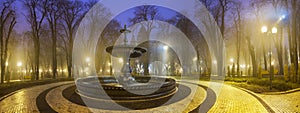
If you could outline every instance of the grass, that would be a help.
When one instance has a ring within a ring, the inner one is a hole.
[[[64,81],[73,81],[73,79],[71,78],[60,78],[58,79],[48,79],[44,80],[30,81],[15,82],[0,84],[0,97],[1,97],[8,94],[18,90],[21,89],[30,87],[34,86],[47,84],[52,83]]]
[[[272,90],[270,90],[270,82],[269,78],[260,78],[262,79],[254,78],[226,78],[225,81],[226,81],[225,83],[235,86],[241,87],[252,91],[258,93],[266,92],[270,92],[285,91],[297,88],[300,88],[300,84],[288,82],[286,82],[282,79],[284,78],[274,78],[274,80],[272,82]]]

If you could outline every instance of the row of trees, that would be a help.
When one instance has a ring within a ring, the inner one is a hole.
[[[24,0],[21,2],[26,10],[25,17],[30,27],[29,31],[19,35],[15,30],[16,18],[21,16],[16,15],[16,0],[2,0],[0,6],[0,14],[1,60],[1,83],[3,83],[8,66],[7,63],[13,56],[17,44],[23,44],[22,49],[24,53],[23,57],[26,65],[26,70],[32,70],[33,72],[31,79],[39,80],[40,67],[51,67],[52,78],[57,78],[58,59],[61,65],[67,65],[68,77],[72,77],[72,51],[74,36],[78,26],[85,14],[97,1],[92,1],[84,2],[76,0]],[[300,25],[298,21],[300,17],[300,1],[296,0],[251,0],[249,4],[238,0],[199,0],[204,4],[214,17],[226,42],[228,48],[234,48],[237,52],[226,51],[231,55],[235,55],[238,75],[240,74],[240,63],[251,64],[253,76],[257,76],[258,68],[260,65],[264,65],[267,71],[267,56],[265,44],[263,36],[260,30],[261,26],[265,23],[274,23],[279,29],[279,35],[272,41],[277,58],[279,73],[283,75],[283,68],[284,64],[294,65],[298,71],[298,61],[300,37],[299,38]],[[134,16],[127,21],[132,25],[145,21],[149,21],[145,23],[141,23],[144,31],[149,38],[151,31],[155,28],[151,20],[162,20],[174,25],[187,35],[192,41],[198,55],[197,62],[199,66],[205,69],[210,70],[212,63],[208,48],[204,40],[193,40],[200,38],[195,38],[195,32],[199,32],[187,18],[179,14],[167,19],[159,12],[162,8],[147,5],[138,7],[133,10]],[[120,35],[118,32],[108,32],[111,31],[116,31],[122,27],[120,22],[113,20],[106,29],[108,30],[102,33],[100,37],[108,37],[99,44],[105,47],[114,42],[113,40]],[[272,7],[275,15],[276,19],[271,19],[264,16],[266,7]],[[100,59],[96,58],[96,62],[105,62],[110,59],[107,54],[104,58]],[[283,15],[283,11],[286,18],[281,20],[279,25],[277,22],[278,18]],[[96,68],[100,70],[103,65],[95,63]],[[144,63],[145,73],[147,73],[148,64]],[[101,56],[104,50],[96,54]],[[288,44],[284,43],[286,37],[288,40]],[[289,56],[283,57],[283,55],[287,55],[289,50]],[[262,58],[265,63],[260,63]],[[19,39],[21,37],[24,39]]]
[[[268,48],[265,44],[272,44],[272,53],[275,58],[277,66],[276,66],[279,71],[279,74],[283,75],[284,71],[284,65],[292,65],[297,71],[299,68],[298,63],[299,65],[300,35],[299,33],[300,29],[300,22],[298,21],[300,18],[300,0],[251,0],[248,4],[240,0],[201,0],[204,4],[210,11],[215,18],[219,26],[225,40],[229,40],[226,42],[228,50],[236,49],[236,52],[231,52],[227,51],[227,58],[234,56],[235,62],[237,66],[237,75],[239,75],[240,69],[240,62],[243,60],[245,64],[252,64],[252,70],[253,76],[257,76],[258,71],[258,67],[263,66],[263,70],[268,70],[268,55],[270,55],[270,52],[266,52]],[[260,30],[263,25],[274,26],[278,28],[278,33],[269,40]],[[295,71],[297,79],[299,74]],[[263,59],[263,62],[260,60]]]
[[[1,83],[4,83],[5,78],[5,74],[7,70],[9,58],[14,58],[9,56],[15,52],[13,48],[15,43],[22,44],[23,55],[23,59],[27,72],[32,71],[32,80],[39,80],[40,71],[41,63],[45,67],[52,67],[52,74],[55,79],[57,75],[57,64],[58,60],[57,56],[60,56],[61,62],[66,61],[69,78],[72,76],[72,51],[74,37],[77,28],[81,20],[84,16],[87,11],[97,2],[93,1],[84,2],[76,0],[23,0],[19,1],[13,0],[2,0],[0,6],[1,13],[0,16],[0,26],[1,48]],[[17,18],[22,16],[25,16],[27,23],[30,27],[29,31],[17,36],[12,34],[17,34],[15,27]],[[21,2],[23,9],[26,9],[26,13],[23,15],[16,15],[17,9],[17,2]],[[52,63],[48,62],[51,58]],[[9,51],[9,46],[12,46],[10,50]],[[52,66],[46,66],[44,65],[51,65]],[[14,38],[15,40],[11,40]]]

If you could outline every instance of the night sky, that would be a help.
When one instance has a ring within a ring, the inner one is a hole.
[[[17,21],[16,29],[18,33],[20,33],[25,32],[30,30],[30,27],[27,21],[25,16],[26,14],[26,9],[23,5],[21,1],[17,1],[16,5],[17,15],[18,16]],[[121,25],[128,24],[129,24],[128,21],[130,17],[131,19],[134,15],[133,16],[134,9],[128,9],[128,10],[122,13],[116,18],[121,24]],[[252,18],[254,17],[253,12],[253,8],[248,4],[250,4],[250,0],[240,0],[243,4],[244,12],[242,13],[242,17],[247,18]],[[167,19],[173,17],[176,13],[173,11],[169,10],[165,8],[159,8],[159,15]],[[273,9],[269,7],[265,7],[262,11],[265,11],[261,14],[264,14],[265,18],[273,18],[275,17]],[[231,19],[230,14],[232,12],[227,12],[227,15],[229,15],[227,18],[227,23],[231,23]],[[178,7],[184,7],[184,5],[182,4],[178,4]],[[85,2],[90,0],[80,0]],[[284,12],[281,13],[284,14]]]

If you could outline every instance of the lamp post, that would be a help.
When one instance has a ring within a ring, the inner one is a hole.
[[[269,70],[270,78],[270,90],[272,90],[272,81],[274,73],[274,67],[272,65],[272,60],[271,62],[272,58],[272,50],[271,43],[268,45],[270,45],[269,47],[269,51],[271,51],[267,54],[269,54],[269,62],[270,66]],[[271,40],[272,36],[269,35],[272,35],[277,33],[277,29],[276,27],[272,27],[271,31],[269,31],[267,26],[263,26],[261,29],[261,31],[264,35],[265,33],[267,37],[270,37]]]

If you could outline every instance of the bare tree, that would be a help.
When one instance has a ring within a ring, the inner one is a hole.
[[[292,36],[291,34],[292,38],[292,42],[294,42],[293,50],[295,57],[294,55],[294,60],[295,70],[298,70],[298,52],[297,48],[298,50],[297,34],[297,0],[291,0],[292,8],[291,15],[292,13],[291,20]],[[298,79],[298,71],[296,71],[296,75]]]
[[[159,17],[158,11],[157,7],[148,5],[143,5],[145,6],[136,7],[134,10],[134,17],[130,19],[130,21],[132,24],[139,23],[141,23],[142,27],[144,30],[145,28],[145,35],[148,40],[149,38],[149,36],[151,32],[154,27],[153,26],[153,20],[158,19]],[[148,65],[148,63],[144,63],[144,72],[145,74],[149,74]],[[142,21],[146,21],[147,22],[145,22]],[[141,22],[143,22],[142,24]]]
[[[233,2],[230,0],[219,0],[219,3],[221,7],[221,23],[220,28],[222,35],[223,39],[224,38],[225,26],[225,21],[226,13],[230,8],[230,6],[229,5]]]
[[[12,5],[14,2],[14,0],[5,0],[4,2],[0,2],[1,3],[2,3],[0,7],[1,12],[0,13],[0,43],[1,49],[0,53],[1,69],[1,83],[4,83],[4,78],[6,69],[6,65],[8,54],[8,47],[11,36],[12,33],[16,23],[16,17],[15,12],[12,7]]]
[[[55,79],[57,75],[57,50],[56,52],[57,44],[57,40],[58,26],[58,22],[60,18],[61,13],[60,6],[61,6],[60,1],[54,0],[49,0],[48,4],[47,9],[45,9],[47,13],[46,17],[48,22],[51,33],[52,45],[52,70],[53,78]]]
[[[105,48],[112,45],[116,39],[117,38],[120,36],[120,32],[119,32],[122,28],[120,24],[117,20],[112,20],[103,31],[100,38],[102,39],[98,41],[97,47],[97,51],[95,60],[96,62],[95,66],[98,72],[100,72],[101,69],[103,75],[105,71],[102,70],[106,70],[105,67],[105,63],[106,63],[109,58],[110,60],[111,55],[108,54],[105,50]]]
[[[84,16],[84,15],[86,12],[83,2],[79,1],[71,1],[67,0],[65,1],[61,1],[62,7],[62,22],[63,20],[62,26],[64,30],[65,38],[62,39],[64,39],[66,54],[68,72],[68,76],[69,78],[72,77],[72,62],[73,44],[74,40],[75,32],[79,25],[79,24]]]
[[[241,42],[242,38],[241,33],[242,28],[241,21],[241,16],[242,6],[241,2],[235,2],[234,7],[234,9],[232,13],[233,13],[234,18],[234,22],[236,34],[237,41],[236,42],[237,59],[237,75],[240,76],[240,58]]]
[[[40,41],[42,26],[44,20],[46,15],[46,11],[43,9],[48,9],[46,8],[48,0],[23,0],[24,4],[28,11],[27,20],[30,25],[31,29],[32,37],[34,44],[34,62],[35,60],[34,67],[34,73],[32,79],[40,80],[39,79],[39,72],[40,60],[39,62],[40,54]]]

